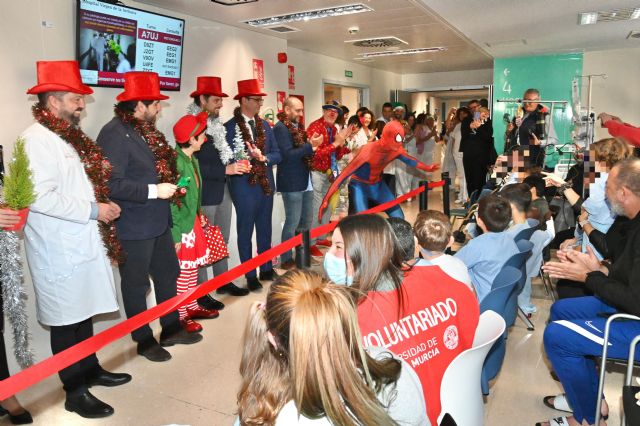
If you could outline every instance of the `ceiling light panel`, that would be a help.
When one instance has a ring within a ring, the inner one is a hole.
[[[353,43],[353,45],[358,47],[373,48],[381,48],[385,47],[398,46],[403,44],[408,45],[407,42],[394,36],[384,36],[382,37],[372,37],[364,39],[346,40],[345,39],[345,43]]]
[[[373,11],[371,7],[358,3],[319,9],[297,12],[281,15],[242,21],[244,23],[256,27],[262,27],[293,22],[308,21],[318,19],[354,14]]]
[[[363,58],[371,58],[389,56],[410,55],[423,53],[427,53],[442,52],[448,50],[444,47],[432,47],[428,48],[421,48],[407,49],[391,51],[384,51],[364,53],[361,54]]]

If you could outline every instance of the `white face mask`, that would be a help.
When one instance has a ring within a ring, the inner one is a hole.
[[[347,269],[346,262],[342,259],[328,252],[325,254],[323,266],[328,277],[332,281],[336,284],[345,285],[351,285],[353,281],[353,276],[347,276]]]

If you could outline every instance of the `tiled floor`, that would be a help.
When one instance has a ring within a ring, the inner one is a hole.
[[[241,298],[221,298],[227,305],[220,318],[202,322],[204,341],[192,346],[176,346],[169,349],[174,358],[167,363],[152,363],[136,355],[133,345],[128,337],[116,342],[98,353],[106,369],[131,373],[134,377],[132,382],[119,388],[93,388],[95,395],[114,406],[116,413],[109,418],[98,420],[87,420],[64,410],[63,403],[64,396],[56,376],[50,378],[19,395],[22,402],[35,415],[35,425],[121,425],[152,426],[172,424],[189,425],[231,425],[235,417],[235,397],[239,383],[238,371],[242,333],[250,302],[264,298],[264,292]],[[536,331],[528,332],[522,322],[518,320],[509,335],[506,358],[502,371],[493,384],[486,405],[485,425],[493,426],[511,426],[528,425],[561,414],[545,407],[542,403],[542,396],[559,392],[561,386],[550,377],[542,346],[542,336],[550,304],[539,284],[534,281],[534,294],[539,313],[534,316]],[[621,393],[622,373],[608,374],[606,392],[612,413],[608,425],[619,425],[619,398]],[[417,201],[404,205],[408,220],[413,220],[417,211]],[[436,208],[441,206],[439,191],[430,194],[430,205]],[[8,418],[2,418],[0,424],[8,424]]]

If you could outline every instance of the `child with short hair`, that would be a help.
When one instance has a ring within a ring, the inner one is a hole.
[[[511,221],[511,208],[509,202],[495,194],[491,194],[482,198],[479,203],[477,223],[484,233],[473,239],[458,251],[454,257],[461,260],[468,268],[472,283],[476,290],[479,302],[490,292],[495,278],[502,269],[508,259],[519,252],[512,235],[504,232]]]
[[[467,267],[462,260],[443,252],[452,245],[453,241],[451,224],[448,218],[444,213],[433,210],[420,211],[413,226],[413,231],[419,244],[422,257],[415,265],[420,266],[436,265],[452,278],[465,284],[475,293]]]

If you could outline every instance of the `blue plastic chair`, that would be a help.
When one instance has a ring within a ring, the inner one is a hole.
[[[534,232],[538,230],[539,226],[539,224],[538,220],[532,219],[527,219],[527,221],[530,227],[521,231],[517,234],[515,236],[513,240],[517,242],[521,240],[530,240],[530,239]]]
[[[517,297],[524,287],[526,278],[526,261],[531,254],[531,252],[534,244],[527,240],[521,240],[516,242],[519,252],[512,256],[505,264],[505,266],[511,266],[521,271],[522,275],[515,288],[513,293],[509,297],[506,307],[504,317],[508,328],[514,325],[518,310]],[[529,320],[528,329],[533,331],[533,325]]]
[[[494,311],[505,318],[506,306],[511,295],[516,290],[516,286],[521,279],[522,271],[512,266],[505,266],[494,280],[491,291],[482,301],[480,305],[480,313],[490,310]],[[481,377],[481,388],[484,395],[489,395],[489,381],[496,377],[500,370],[504,360],[506,349],[506,339],[507,329],[503,334],[494,344],[488,354],[483,365]]]

